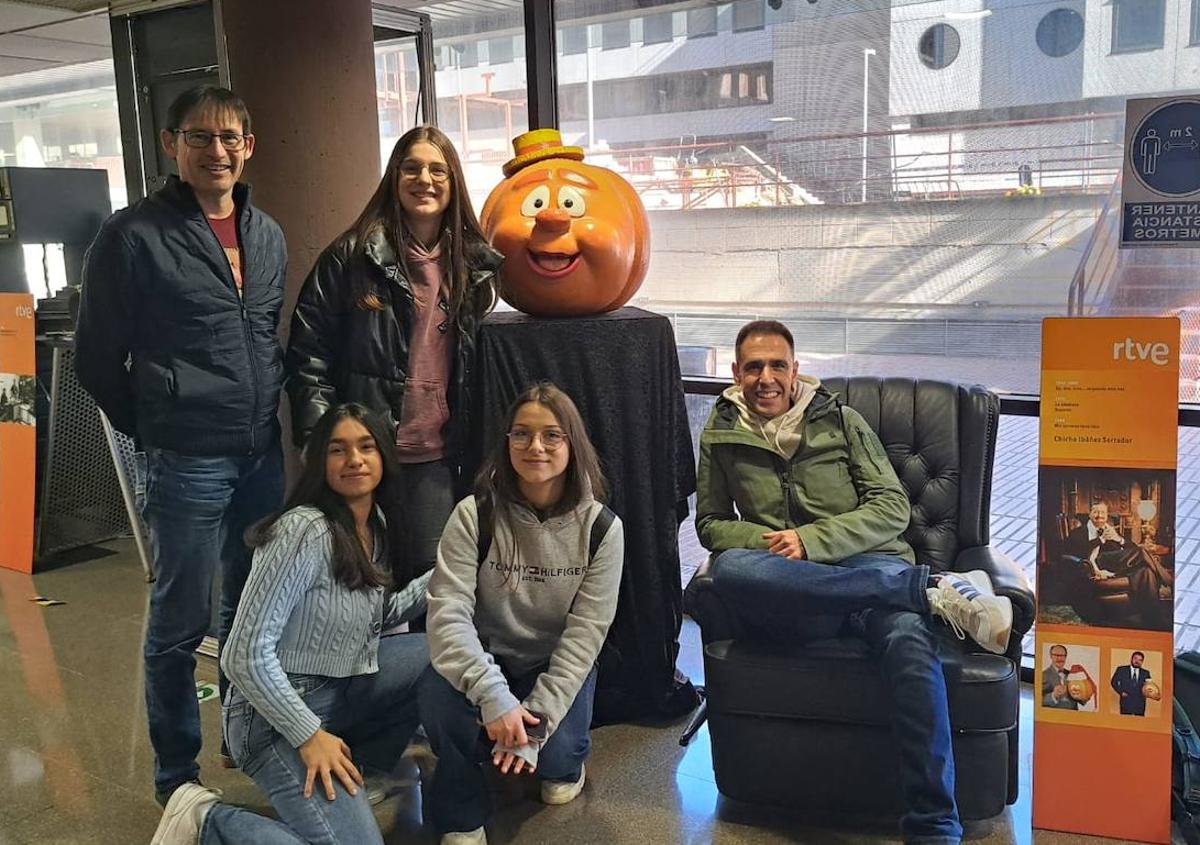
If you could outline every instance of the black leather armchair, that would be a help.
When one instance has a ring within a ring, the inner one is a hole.
[[[859,377],[826,380],[824,385],[861,413],[879,435],[912,503],[912,518],[905,535],[921,562],[938,571],[984,570],[990,574],[996,593],[1012,600],[1015,623],[1006,655],[993,655],[947,636],[943,638],[960,814],[965,820],[992,817],[1017,798],[1019,674],[1022,638],[1034,621],[1034,596],[1025,575],[1015,562],[988,546],[991,479],[999,415],[999,398],[982,387],[912,379]],[[702,627],[713,766],[719,791],[735,800],[795,807],[816,816],[897,817],[903,812],[898,776],[898,753],[890,733],[889,694],[862,640],[840,637],[840,629],[832,626],[807,643],[782,647],[747,641],[715,592],[707,562],[695,575],[685,591],[685,609]]]

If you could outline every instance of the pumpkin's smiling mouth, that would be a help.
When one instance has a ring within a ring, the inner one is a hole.
[[[542,276],[549,278],[559,278],[568,274],[573,271],[580,261],[580,254],[576,253],[572,255],[552,252],[540,252],[528,251],[527,256],[528,262],[533,271]]]

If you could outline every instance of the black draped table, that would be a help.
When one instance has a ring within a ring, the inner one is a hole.
[[[695,465],[673,329],[666,317],[628,306],[612,313],[590,317],[549,319],[511,312],[493,313],[481,325],[478,337],[470,466],[477,469],[483,449],[496,442],[508,407],[522,390],[539,380],[550,380],[568,393],[579,407],[610,485],[610,506],[624,523],[626,553],[617,614],[600,657],[594,721],[598,724],[687,713],[699,702],[694,688],[675,668],[683,609],[677,532],[688,511],[687,499],[695,490]]]

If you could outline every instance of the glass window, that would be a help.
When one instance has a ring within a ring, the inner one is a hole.
[[[1036,40],[1040,50],[1049,57],[1063,57],[1075,51],[1082,42],[1084,34],[1084,22],[1082,16],[1074,10],[1060,8],[1047,13],[1039,22],[1036,32]]]
[[[687,39],[716,36],[718,31],[718,10],[716,6],[707,6],[687,10]]]
[[[1200,0],[1192,0],[1190,16],[1190,32],[1189,45],[1193,46],[1200,44]]]
[[[928,67],[935,70],[940,70],[952,64],[958,55],[960,44],[958,32],[951,25],[939,23],[926,29],[920,39],[918,49],[921,61]]]
[[[618,49],[630,46],[630,20],[611,21],[603,23],[601,27],[601,50],[607,50]]]
[[[512,156],[511,138],[528,130],[528,90],[526,64],[519,60],[525,54],[524,19],[520,5],[499,12],[433,17],[433,47],[437,62],[434,81],[438,126],[450,137],[462,160],[471,200],[477,212],[499,179],[501,165]],[[385,165],[398,138],[415,124],[420,87],[414,38],[376,44],[376,67],[381,153],[381,162]],[[480,67],[480,43],[486,42],[486,66]]]
[[[0,77],[0,166],[96,168],[107,171],[111,203],[115,210],[128,204],[112,60],[104,60]],[[41,278],[40,265],[36,275]]]
[[[1200,90],[1200,69],[1186,48],[1170,58],[1110,56],[1102,29],[1098,51],[1077,41],[1085,4],[1058,0],[1040,5],[991,3],[984,19],[950,9],[940,0],[847,4],[793,2],[766,15],[762,36],[733,32],[734,7],[726,3],[715,35],[646,51],[636,67],[619,52],[597,52],[592,63],[559,63],[560,126],[566,142],[587,148],[587,161],[612,169],[633,184],[646,208],[652,233],[649,275],[631,303],[670,318],[685,373],[728,379],[736,332],[746,321],[770,314],[792,328],[801,371],[819,378],[873,374],[977,382],[1002,391],[1037,393],[1042,319],[1048,316],[1179,315],[1187,350],[1200,335],[1200,248],[1120,250],[1119,172],[1124,155],[1124,99]],[[1036,555],[1036,418],[1003,418],[991,523],[996,546],[1031,567]],[[647,7],[627,0],[563,0],[558,10],[574,15],[583,4],[596,19],[643,18],[642,39],[665,37],[665,15],[674,10],[680,35],[708,30],[683,1]],[[1180,397],[1200,400],[1200,355],[1181,355]],[[1200,519],[1191,520],[1192,541],[1178,558],[1200,561]],[[1177,41],[1185,41],[1190,5],[1171,6],[1181,23]],[[705,409],[688,399],[694,426],[703,425]],[[1200,625],[1188,626],[1190,648],[1200,639]],[[1108,27],[1099,10],[1089,25]]]
[[[765,28],[765,8],[763,0],[736,0],[733,4],[733,32],[741,32],[759,30]]]
[[[1165,7],[1165,0],[1113,0],[1112,5],[1113,24],[1112,37],[1112,52],[1116,53],[1158,49],[1163,47]]]
[[[802,369],[818,377],[877,373],[979,382],[1006,391],[1037,393],[1041,319],[1046,316],[1175,313],[1200,333],[1200,249],[1120,250],[1115,178],[1123,158],[1123,98],[1200,90],[1200,71],[1184,64],[1165,82],[1160,63],[1112,60],[1103,49],[1085,69],[1081,41],[1061,60],[1046,57],[1077,42],[1084,7],[1053,2],[1041,8],[992,6],[982,43],[978,23],[947,19],[941,2],[918,0],[859,9],[802,3],[765,16],[764,37],[745,37],[724,24],[704,41],[675,42],[669,60],[630,65],[619,52],[597,52],[594,63],[561,62],[558,69],[559,117],[565,141],[589,149],[588,159],[617,171],[636,187],[649,213],[653,237],[649,274],[633,303],[671,317],[679,346],[696,347],[718,376],[728,372],[739,325],[766,312],[792,326]],[[624,0],[588,0],[589,15],[643,20],[643,39],[662,34],[672,7],[682,35],[687,4],[637,11]],[[1200,399],[1200,356],[1184,356],[1180,395]],[[687,13],[690,32],[700,31],[697,13],[714,11],[707,5]]]
[[[508,64],[514,60],[514,39],[511,37],[504,37],[500,38],[493,38],[488,40],[488,61],[490,65],[495,65]]]
[[[669,12],[660,14],[650,15],[643,18],[643,44],[649,44],[667,43],[673,40],[673,15]]]
[[[579,26],[567,27],[560,31],[559,46],[562,55],[573,55],[586,53],[588,46],[588,26]]]
[[[771,102],[772,68],[769,64],[736,66],[720,72],[708,70],[689,71],[613,80],[601,80],[593,83],[593,117],[597,119],[708,110],[716,108],[765,104]],[[584,119],[587,115],[587,85],[573,84],[559,86],[559,103],[560,117],[563,122]]]
[[[385,165],[395,139],[414,126],[419,118],[420,96],[420,83],[415,38],[408,37],[375,42],[377,106],[381,140],[382,163]],[[439,69],[445,67],[447,46],[434,49]]]

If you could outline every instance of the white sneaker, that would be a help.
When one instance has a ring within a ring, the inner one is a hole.
[[[977,588],[979,592],[986,596],[993,596],[995,595],[992,583],[989,575],[984,570],[974,570],[969,572],[955,573],[960,577],[967,579]]]
[[[482,826],[474,830],[465,832],[454,832],[443,834],[440,840],[441,845],[487,845],[487,840],[485,830]]]
[[[196,783],[190,782],[181,785],[173,792],[164,810],[159,824],[151,841],[151,845],[194,845],[198,842],[201,824],[210,807],[217,802],[219,797],[216,792]]]
[[[931,613],[945,620],[961,640],[968,635],[979,645],[992,653],[1003,654],[1007,649],[1012,627],[1012,607],[1009,598],[992,595],[990,580],[983,571],[968,573],[943,573],[937,587],[928,590]]]
[[[581,765],[581,772],[577,781],[573,782],[551,781],[541,781],[541,796],[542,802],[548,805],[561,805],[569,803],[579,795],[583,788],[586,777],[586,768]]]

